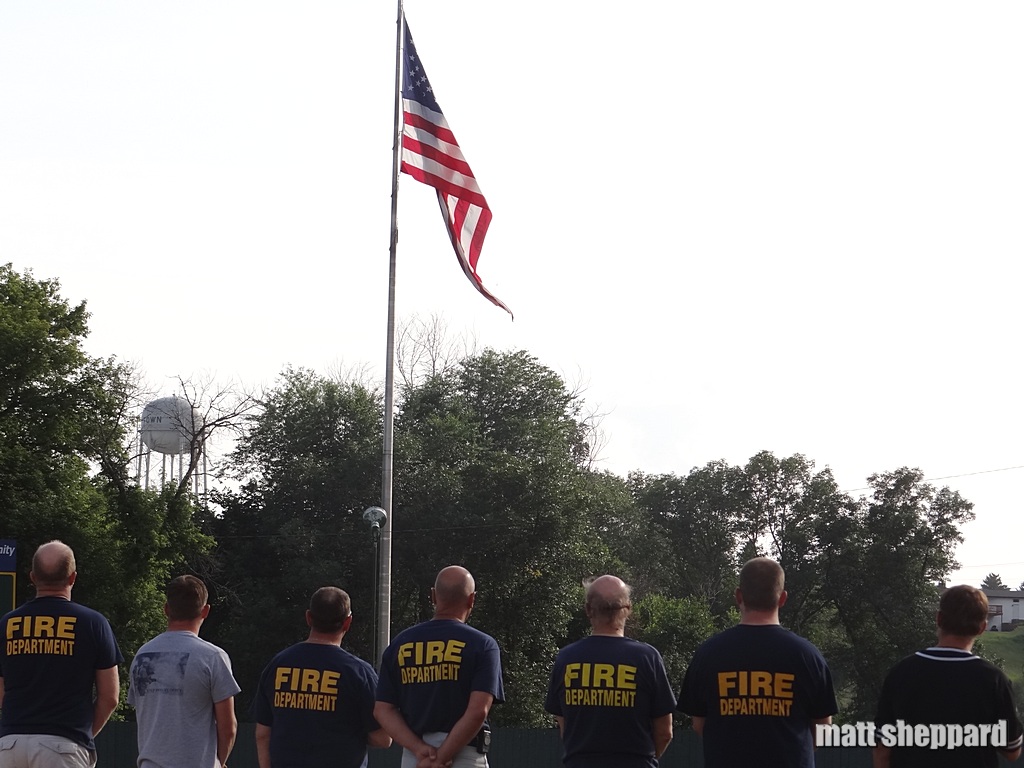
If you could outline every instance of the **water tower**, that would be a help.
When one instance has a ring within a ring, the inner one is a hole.
[[[151,457],[153,452],[161,454],[161,485],[174,480],[174,457],[178,458],[178,482],[185,476],[185,455],[189,456],[188,467],[193,468],[194,491],[198,495],[198,485],[199,473],[196,464],[201,456],[203,461],[204,493],[206,472],[205,425],[201,414],[184,398],[173,396],[156,399],[148,403],[143,409],[140,421],[139,465],[138,470],[140,480],[148,490],[149,484]],[[141,466],[145,460],[145,472]]]

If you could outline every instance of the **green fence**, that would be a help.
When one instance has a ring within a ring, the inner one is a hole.
[[[561,749],[557,729],[494,729],[489,761],[493,768],[561,768]],[[135,723],[109,723],[97,738],[98,768],[134,768],[137,756]],[[697,768],[703,764],[699,738],[690,730],[677,730],[674,740],[660,762],[662,768]],[[816,765],[820,768],[871,768],[870,749],[846,748],[819,749],[816,754]],[[229,761],[231,768],[257,768],[257,762],[254,735],[255,726],[251,723],[240,723],[236,745]],[[401,760],[401,749],[395,745],[389,750],[369,750],[369,768],[399,768]]]

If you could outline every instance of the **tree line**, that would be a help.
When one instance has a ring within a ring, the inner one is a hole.
[[[754,555],[774,556],[786,570],[788,596],[781,622],[816,643],[832,666],[844,720],[871,719],[884,674],[895,661],[932,640],[938,586],[956,566],[954,552],[973,506],[953,490],[928,484],[920,470],[904,467],[872,474],[859,497],[840,490],[831,472],[802,455],[778,456],[763,450],[740,466],[717,460],[675,475],[633,472],[624,478],[595,467],[600,437],[583,395],[526,351],[470,350],[443,356],[433,341],[429,350],[405,350],[422,367],[402,372],[396,417],[392,546],[392,633],[430,616],[429,589],[439,568],[455,562],[473,572],[480,592],[471,622],[497,639],[502,650],[507,702],[493,711],[496,725],[550,727],[541,704],[556,649],[588,632],[582,605],[584,580],[612,572],[633,585],[635,601],[628,634],[658,647],[677,686],[698,643],[737,620],[733,599],[739,565]],[[213,492],[196,497],[187,480],[147,489],[136,482],[138,412],[145,398],[137,371],[123,360],[90,358],[81,347],[88,331],[86,305],[71,306],[60,296],[59,283],[0,268],[0,537],[19,541],[19,602],[32,596],[25,576],[34,546],[57,537],[73,547],[80,563],[74,598],[108,615],[127,658],[164,627],[162,585],[180,572],[196,573],[209,584],[213,608],[202,634],[229,652],[243,692],[237,699],[243,721],[261,669],[276,652],[306,636],[303,611],[314,588],[335,583],[352,595],[355,621],[344,646],[366,659],[372,656],[377,553],[362,512],[381,498],[382,390],[364,378],[286,368],[268,391],[228,398],[223,391],[205,401],[220,414],[209,422],[238,430]],[[183,380],[184,396],[204,399]]]

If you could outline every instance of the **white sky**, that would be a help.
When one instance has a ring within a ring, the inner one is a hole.
[[[740,465],[759,450],[805,454],[853,491],[871,474],[914,465],[977,504],[954,580],[976,583],[993,570],[1014,588],[1024,580],[1020,488],[1024,473],[1024,411],[1021,404],[1021,212],[1024,196],[1023,5],[1016,0],[984,3],[872,1],[854,3],[664,0],[592,6],[544,1],[408,0],[406,12],[430,81],[495,214],[479,268],[486,285],[516,312],[515,322],[476,293],[456,265],[431,190],[403,176],[399,209],[398,316],[442,314],[453,334],[476,334],[480,346],[527,350],[569,380],[588,382],[587,400],[606,414],[604,468],[680,474],[718,458]],[[89,352],[135,361],[169,395],[178,374],[269,386],[284,366],[369,366],[382,376],[385,347],[396,6],[390,2],[5,0],[0,6],[0,260],[60,280],[69,301],[87,300],[92,316]]]

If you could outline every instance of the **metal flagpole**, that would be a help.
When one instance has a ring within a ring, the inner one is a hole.
[[[392,507],[393,461],[394,382],[395,334],[395,290],[397,239],[397,213],[401,147],[402,105],[402,44],[404,32],[404,12],[402,0],[397,0],[395,89],[390,252],[389,274],[384,417],[381,504],[389,519],[381,529],[379,546],[378,613],[377,632],[374,653],[375,665],[379,668],[383,652],[390,640],[392,530],[394,525],[394,516]]]

